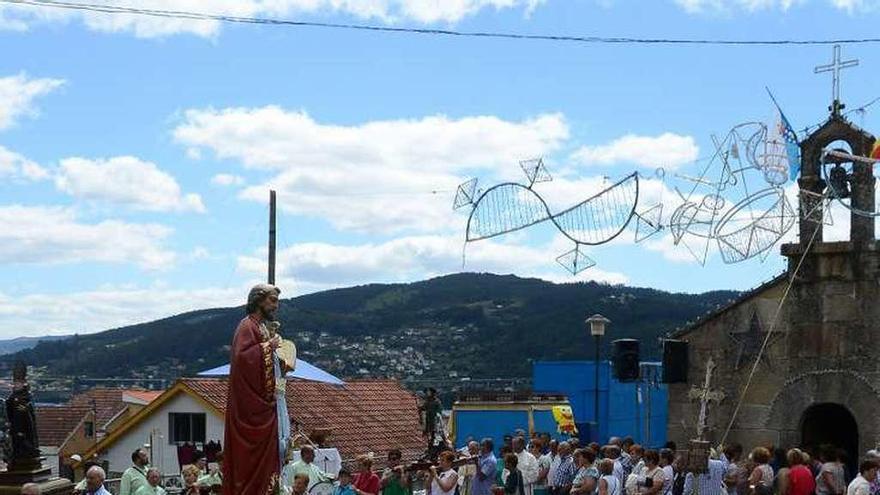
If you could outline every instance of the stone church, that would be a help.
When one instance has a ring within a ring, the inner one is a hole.
[[[684,449],[696,433],[701,404],[698,393],[710,391],[704,439],[718,446],[729,427],[726,443],[739,442],[747,451],[756,445],[812,448],[829,443],[846,450],[851,464],[880,443],[880,266],[880,245],[875,238],[875,220],[867,214],[875,211],[873,164],[858,161],[838,164],[850,173],[845,181],[851,205],[849,241],[824,242],[821,194],[829,192],[822,173],[824,148],[829,147],[864,157],[869,156],[876,138],[849,122],[841,112],[842,105],[835,99],[829,119],[800,144],[799,242],[781,246],[781,254],[788,259],[787,271],[688,326],[675,331],[670,337],[688,342],[687,383],[669,384],[668,437]],[[779,307],[778,320],[762,355],[760,351]],[[740,397],[759,353],[760,361],[740,404]],[[715,365],[708,387],[704,387],[710,358]]]

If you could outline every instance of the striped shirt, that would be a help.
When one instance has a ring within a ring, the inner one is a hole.
[[[694,495],[723,495],[726,491],[723,480],[725,470],[724,465],[721,461],[713,459],[709,459],[708,464],[708,472],[697,475],[694,483]],[[685,495],[690,495],[686,486]]]
[[[572,484],[577,472],[577,468],[571,455],[562,458],[559,466],[556,471],[553,481],[553,486],[558,487],[563,487],[572,485]]]

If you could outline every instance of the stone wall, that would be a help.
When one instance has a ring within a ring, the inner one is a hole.
[[[779,316],[779,320],[734,421],[726,442],[736,441],[748,448],[757,445],[795,446],[801,442],[801,422],[804,410],[815,404],[833,403],[845,406],[855,418],[859,431],[859,450],[863,452],[878,445],[880,438],[880,349],[877,344],[880,316],[879,252],[876,241],[855,247],[849,242],[815,244],[805,259]],[[720,442],[755,359],[757,348],[746,346],[748,356],[739,356],[740,342],[757,333],[764,338],[788,283],[786,276],[774,284],[749,295],[733,306],[678,335],[690,343],[689,384],[670,385],[668,437],[682,444],[694,436],[699,404],[688,399],[688,390],[702,385],[707,359],[712,356],[717,365],[712,387],[724,392],[726,397],[720,405],[711,404],[707,439],[714,444]],[[801,260],[802,246],[786,245],[782,249],[794,265]],[[762,332],[748,333],[754,315],[758,316]]]

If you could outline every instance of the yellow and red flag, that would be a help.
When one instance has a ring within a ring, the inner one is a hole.
[[[875,159],[880,160],[880,140],[876,140],[873,149],[871,153],[871,158]]]

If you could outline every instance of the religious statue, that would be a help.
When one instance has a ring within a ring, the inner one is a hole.
[[[13,391],[6,400],[5,406],[12,448],[12,456],[8,461],[10,468],[40,466],[40,454],[34,409],[32,402],[32,398],[26,376],[27,368],[23,362],[19,361],[15,365],[13,372]]]
[[[442,405],[437,394],[436,389],[429,387],[425,391],[422,403],[419,407],[420,418],[420,422],[423,428],[423,436],[427,442],[427,448],[424,458],[432,461],[436,461],[439,453],[450,448],[451,446],[446,434],[442,416]]]
[[[278,309],[280,290],[273,285],[259,284],[250,290],[246,308],[247,316],[238,324],[232,344],[225,425],[225,451],[223,495],[261,495],[280,492],[280,474],[290,437],[290,421],[287,411],[285,374],[295,366],[295,348],[292,342],[282,340],[278,332],[280,325],[275,320],[275,314]]]

